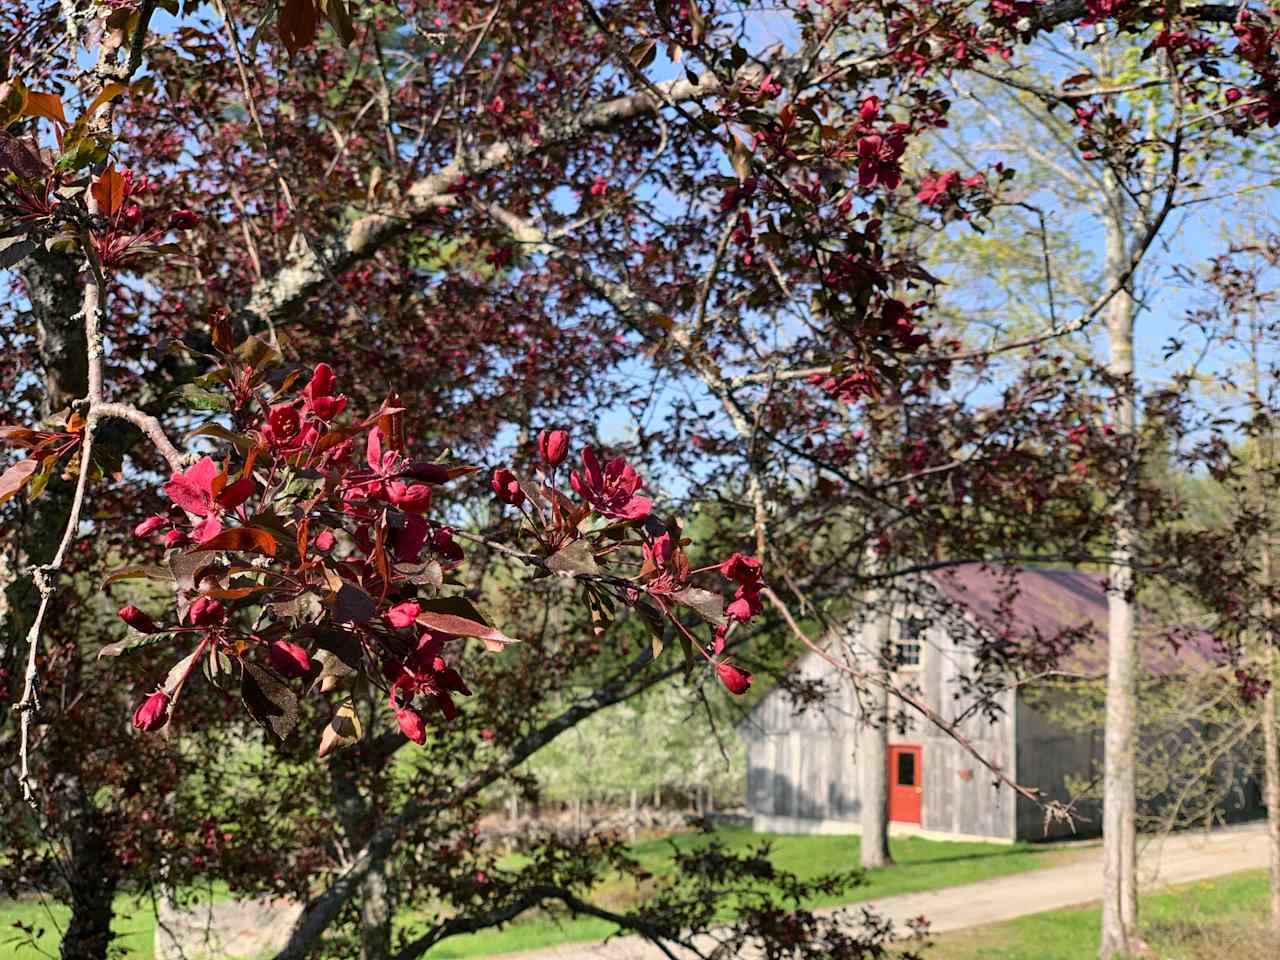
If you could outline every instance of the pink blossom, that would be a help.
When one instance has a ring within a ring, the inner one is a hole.
[[[499,468],[494,471],[491,480],[491,486],[496,496],[501,502],[518,507],[524,502],[525,496],[518,479],[508,468]]]
[[[722,562],[719,568],[721,575],[727,579],[743,584],[757,583],[761,580],[762,572],[762,566],[758,559],[736,552]]]
[[[574,490],[606,517],[629,520],[640,519],[650,514],[652,505],[650,500],[636,495],[635,491],[642,485],[641,477],[621,457],[610,460],[602,469],[592,448],[588,446],[582,449],[583,474],[573,471],[569,480]]]
[[[203,542],[217,535],[222,529],[220,517],[224,512],[239,507],[255,492],[256,484],[248,477],[226,485],[226,476],[212,459],[206,456],[183,473],[175,473],[163,489],[176,505],[186,512],[202,519],[192,530],[192,536],[198,542]]]
[[[159,528],[164,526],[169,522],[166,517],[159,515],[154,515],[141,522],[135,527],[133,532],[135,537],[144,538]]]
[[[905,139],[899,134],[893,134],[889,136],[872,135],[858,140],[859,174],[859,185],[863,187],[871,187],[879,184],[891,190],[896,189],[901,182],[901,169],[898,161],[905,151],[906,145]]]
[[[393,505],[409,513],[424,513],[430,507],[431,499],[431,488],[422,484],[407,484],[402,481],[392,481],[386,485],[387,498]]]
[[[408,739],[420,745],[425,743],[426,736],[425,729],[421,716],[414,710],[409,708],[398,708],[395,714],[400,729]]]
[[[345,409],[346,399],[344,395],[334,396],[332,394],[336,378],[331,367],[325,363],[320,363],[315,367],[312,378],[303,390],[304,405],[307,411],[313,414],[319,419],[325,421],[331,420]]]

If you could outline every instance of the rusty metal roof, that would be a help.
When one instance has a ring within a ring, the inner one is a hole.
[[[1066,673],[1099,676],[1106,674],[1108,609],[1105,573],[1065,569],[991,566],[970,563],[931,574],[931,580],[949,600],[964,607],[985,631]],[[1227,659],[1226,651],[1212,635],[1202,630],[1151,623],[1152,617],[1140,617],[1139,647],[1146,670],[1156,676],[1169,676],[1191,670],[1201,670]]]

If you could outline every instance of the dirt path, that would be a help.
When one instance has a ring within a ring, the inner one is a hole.
[[[930,922],[930,932],[936,933],[1003,921],[1030,914],[1098,901],[1102,890],[1100,845],[1078,860],[1059,866],[940,890],[888,897],[860,904],[902,926],[912,918],[923,916]],[[1140,880],[1144,888],[1191,882],[1267,865],[1265,824],[1257,823],[1206,832],[1194,832],[1147,843],[1140,849]],[[605,944],[570,944],[502,956],[507,960],[653,960],[664,955],[639,937],[620,937]]]

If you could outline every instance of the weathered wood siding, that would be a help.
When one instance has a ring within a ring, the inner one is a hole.
[[[780,692],[765,698],[740,728],[747,745],[748,771],[748,806],[753,812],[770,816],[816,819],[856,819],[860,816],[856,771],[853,755],[856,738],[851,719],[855,714],[849,685],[816,655],[809,654],[796,667],[806,677],[821,677],[835,684],[834,694],[821,710],[811,709],[798,714],[791,699]]]
[[[850,683],[822,658],[810,652],[795,667],[805,676],[823,679],[834,687],[835,695],[822,706],[797,713],[790,696],[779,690],[765,698],[739,728],[748,746],[748,808],[764,822],[777,817],[806,821],[796,829],[829,829],[842,823],[855,832],[860,816],[856,748],[857,707]],[[890,743],[922,745],[923,791],[920,829],[927,832],[1011,840],[1017,837],[1017,809],[1011,789],[1000,785],[966,748],[894,698]],[[902,608],[898,621],[914,615],[929,623],[922,633],[924,651],[921,669],[900,673],[896,680],[948,721],[958,717],[972,702],[961,683],[961,675],[972,674],[976,662],[971,646],[977,632],[957,613],[934,608],[924,612],[914,605]],[[1014,694],[1000,694],[1003,712],[994,722],[979,712],[963,721],[958,731],[984,757],[1012,774],[1014,767]]]
[[[1016,718],[1018,783],[1039,790],[1043,797],[1066,804],[1073,798],[1072,788],[1088,782],[1095,775],[1101,775],[1103,756],[1103,734],[1101,728],[1080,732],[1070,732],[1019,697]],[[1057,819],[1047,822],[1043,807],[1024,797],[1017,799],[1018,835],[1020,839],[1034,840],[1061,837],[1098,835],[1101,830],[1101,808],[1098,802],[1086,801],[1076,804],[1074,822]],[[1041,689],[1037,694],[1039,701],[1052,711],[1052,698],[1068,696],[1066,692],[1053,694]]]

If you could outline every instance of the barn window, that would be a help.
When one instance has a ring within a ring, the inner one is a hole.
[[[901,786],[916,786],[916,778],[915,753],[905,750],[897,754],[897,784]]]
[[[908,618],[899,621],[898,639],[894,646],[895,666],[901,669],[918,669],[922,666],[924,622],[915,618]]]

